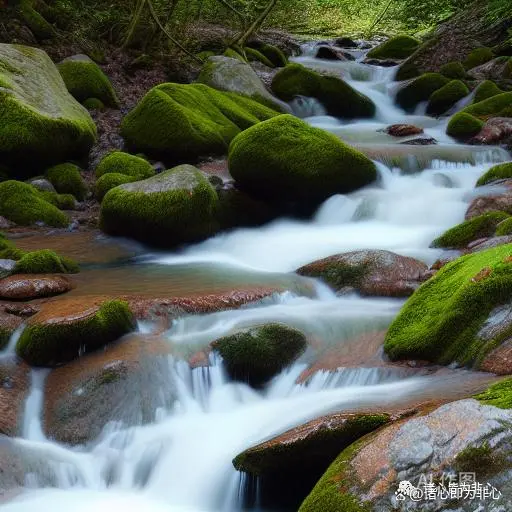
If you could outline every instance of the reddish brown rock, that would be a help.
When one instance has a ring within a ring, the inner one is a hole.
[[[9,303],[4,306],[5,312],[9,314],[21,317],[28,317],[32,316],[38,312],[39,312],[40,308],[39,306],[33,304],[21,303]]]
[[[479,367],[480,370],[500,375],[508,375],[512,374],[512,339],[508,339],[488,354],[482,362]]]
[[[15,436],[21,433],[22,418],[25,400],[30,385],[29,368],[27,365],[13,357],[0,359],[0,434],[11,436]]]
[[[108,422],[120,421],[127,425],[141,424],[153,421],[156,408],[162,406],[170,406],[174,398],[174,389],[169,373],[169,364],[166,356],[170,353],[170,346],[162,339],[152,336],[133,335],[124,340],[52,371],[46,380],[44,411],[44,430],[49,437],[63,443],[74,444],[81,444],[95,439]]]
[[[73,287],[71,280],[66,277],[58,275],[27,275],[17,274],[0,280],[0,298],[11,300],[29,300],[62,294],[70,291]]]
[[[22,319],[17,316],[8,313],[0,310],[0,350],[4,348],[7,344],[12,334],[22,323]]]
[[[387,127],[384,131],[388,134],[395,137],[403,137],[416,135],[421,134],[425,131],[421,128],[413,125],[403,124],[394,124],[396,125],[391,125]]]
[[[424,275],[428,268],[424,263],[413,258],[401,256],[392,252],[380,250],[362,250],[332,256],[301,267],[297,271],[300,275],[321,278],[336,290],[341,291],[348,288],[354,288],[363,295],[374,296],[403,297],[411,295],[424,279]]]
[[[465,215],[466,220],[494,211],[501,211],[512,214],[512,190],[502,194],[489,196],[477,197],[471,202]]]
[[[479,133],[468,142],[471,144],[494,145],[501,144],[509,144],[512,140],[512,118],[497,117],[489,119]]]

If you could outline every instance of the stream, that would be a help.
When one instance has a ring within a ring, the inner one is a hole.
[[[258,303],[236,310],[181,317],[162,335],[173,348],[194,352],[217,338],[245,327],[275,320],[298,328],[319,344],[349,353],[364,352],[365,347],[357,347],[357,336],[386,329],[403,304],[403,299],[363,298],[356,295],[338,296],[324,285],[292,274],[300,266],[330,255],[360,249],[385,249],[432,264],[444,253],[428,246],[440,233],[462,221],[469,202],[476,195],[475,182],[491,165],[511,159],[508,153],[500,148],[459,145],[445,134],[446,121],[423,116],[424,105],[410,116],[393,104],[395,68],[381,68],[360,63],[365,52],[355,51],[356,62],[316,60],[313,45],[307,45],[296,61],[310,67],[336,73],[373,100],[377,107],[375,119],[346,122],[327,116],[319,103],[307,99],[293,106],[296,114],[359,148],[377,162],[379,178],[375,184],[348,195],[335,195],[324,202],[310,220],[279,219],[265,226],[224,233],[175,253],[144,253],[130,263],[104,271],[113,277],[102,279],[100,269],[86,269],[80,277],[87,292],[118,294],[134,289],[156,287],[163,292],[177,282],[199,289],[203,280],[209,290],[221,289],[227,283],[279,283],[284,290]],[[304,382],[297,380],[308,366],[307,354],[260,391],[228,381],[221,360],[210,354],[210,366],[191,369],[187,363],[169,357],[167,366],[158,369],[171,378],[177,394],[173,406],[156,406],[152,423],[133,426],[109,425],[97,440],[84,446],[70,448],[45,437],[42,423],[43,391],[47,370],[32,370],[32,387],[26,402],[22,438],[0,440],[21,453],[26,468],[25,491],[0,507],[7,512],[59,511],[100,512],[113,510],[155,512],[235,512],[243,509],[244,477],[233,468],[232,459],[243,450],[302,423],[331,412],[405,407],[409,404],[441,396],[458,399],[490,376],[449,368],[431,372],[405,367],[366,364],[317,373]],[[399,122],[424,127],[425,136],[437,139],[437,146],[400,145],[409,138],[396,139],[379,130]],[[152,325],[140,325],[141,332],[151,332]],[[81,284],[73,293],[80,294]],[[7,352],[13,349],[12,339]]]

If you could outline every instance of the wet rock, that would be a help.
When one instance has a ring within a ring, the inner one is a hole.
[[[32,316],[40,311],[40,307],[31,304],[23,303],[10,303],[5,305],[4,309],[6,313],[17,316],[22,317],[28,317]]]
[[[258,478],[258,482],[262,507],[281,507],[286,509],[297,508],[309,491],[339,452],[364,435],[378,428],[390,420],[387,414],[369,414],[361,413],[355,414],[339,413],[322,417],[290,430],[270,440],[248,449],[237,456],[232,462],[236,469]]]
[[[349,37],[340,37],[335,40],[335,45],[341,48],[358,48],[358,43]]]
[[[363,295],[370,296],[377,296],[400,297],[411,295],[424,279],[423,274],[429,269],[426,265],[418,260],[398,255],[388,251],[378,250],[364,250],[335,255],[306,265],[298,269],[297,273],[304,276],[321,278],[336,290],[341,291],[354,288]]]
[[[15,260],[5,259],[0,259],[0,279],[10,274],[14,269],[16,265],[16,261]],[[0,288],[1,286],[1,281],[0,283]]]
[[[30,364],[37,366],[51,366],[70,361],[86,353],[115,341],[135,329],[135,320],[132,312],[126,302],[99,297],[66,298],[45,303],[38,314],[30,317],[16,347],[17,354]]]
[[[16,316],[3,311],[0,308],[0,350],[6,346],[9,341],[12,334],[22,323],[22,319]]]
[[[476,241],[468,246],[468,250],[472,253],[481,251],[496,247],[507,244],[512,243],[512,235],[508,235],[504,236],[499,236],[477,241]]]
[[[355,60],[353,56],[348,57],[349,54],[347,54],[341,50],[337,48],[330,46],[322,46],[317,49],[316,58],[320,59],[331,60],[343,61],[350,60]]]
[[[466,212],[465,217],[466,220],[491,212],[504,212],[512,214],[512,190],[508,190],[502,194],[478,197],[471,202]]]
[[[437,140],[435,138],[429,137],[424,137],[420,138],[414,139],[407,141],[402,142],[399,144],[412,145],[419,145],[424,146],[429,145],[433,145],[437,144]]]
[[[125,340],[109,346],[104,350],[83,357],[62,367],[52,370],[47,379],[45,389],[44,418],[44,429],[47,436],[59,442],[75,445],[85,443],[96,439],[110,422],[121,422],[126,425],[139,425],[155,421],[155,413],[158,407],[170,407],[175,398],[175,392],[167,357],[170,347],[163,339],[133,335]]]
[[[364,438],[341,453],[301,506],[300,512],[319,512],[325,510],[348,510],[348,506],[376,511],[393,510],[399,507],[403,510],[424,510],[424,502],[415,503],[411,500],[398,502],[395,493],[400,481],[408,481],[421,488],[427,477],[438,483],[444,476],[444,484],[448,487],[448,474],[458,478],[458,472],[474,472],[477,481],[484,486],[488,482],[501,491],[503,497],[493,502],[493,510],[508,510],[512,505],[512,486],[508,476],[512,463],[512,431],[510,427],[512,420],[512,411],[481,404],[475,399],[467,399],[443,405],[429,414],[395,423]],[[487,509],[489,502],[470,498],[457,502],[457,510],[463,512]],[[439,498],[429,501],[429,511],[454,510],[452,502]],[[348,482],[351,486],[340,486],[338,482]]]
[[[26,396],[30,386],[29,368],[26,364],[18,360],[14,357],[0,359],[0,434],[11,436],[16,436],[21,434],[22,420]]]
[[[392,136],[397,137],[403,137],[421,134],[424,132],[423,128],[417,127],[413,125],[403,124],[395,124],[387,127],[384,132]]]
[[[55,188],[49,180],[42,178],[37,178],[30,180],[30,184],[37,189],[44,192],[56,192]]]
[[[504,144],[508,144],[512,143],[512,118],[499,117],[488,119],[481,131],[468,142],[471,144],[493,145]]]
[[[393,67],[399,64],[400,62],[399,60],[387,59],[366,58],[363,62],[364,64],[377,66],[386,67]]]
[[[276,375],[295,360],[305,351],[307,343],[306,337],[298,330],[279,324],[268,324],[258,327],[250,328],[216,340],[211,345],[212,349],[222,356],[228,373],[232,379],[239,381],[246,382],[255,387],[260,387]]]
[[[468,74],[472,79],[480,81],[485,80],[494,80],[498,81],[512,78],[512,69],[508,58],[499,57],[472,68],[468,72]]]
[[[11,300],[29,300],[57,295],[65,293],[71,290],[73,286],[72,282],[66,277],[57,275],[22,275],[16,274],[1,280],[0,283],[0,298]]]

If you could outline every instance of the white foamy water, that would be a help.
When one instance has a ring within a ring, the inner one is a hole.
[[[367,367],[339,369],[335,372],[316,372],[306,383],[298,384],[298,378],[307,367],[309,352],[260,391],[227,380],[220,358],[210,355],[210,367],[191,369],[186,363],[171,358],[152,372],[167,372],[162,382],[171,382],[177,393],[173,407],[157,409],[154,422],[146,425],[108,425],[100,437],[86,446],[69,448],[46,438],[42,422],[45,371],[32,371],[32,387],[26,402],[22,437],[0,440],[21,462],[24,472],[18,484],[25,492],[0,508],[8,512],[31,512],[36,511],[81,512],[113,510],[155,512],[239,512],[243,477],[234,470],[231,460],[240,452],[261,441],[328,412],[403,405],[415,400],[458,392],[477,377],[470,372],[449,370],[429,376],[411,368]],[[310,44],[298,62],[342,76],[377,104],[375,119],[346,122],[327,116],[319,103],[304,98],[293,105],[296,114],[361,149],[377,162],[380,180],[371,186],[348,195],[335,195],[323,203],[310,221],[281,219],[259,228],[235,230],[189,247],[182,252],[155,257],[156,263],[170,265],[201,262],[268,272],[291,272],[303,265],[332,254],[363,249],[386,249],[432,263],[442,252],[428,248],[432,240],[446,229],[463,220],[469,201],[478,193],[495,193],[490,187],[474,190],[476,179],[495,163],[511,159],[504,150],[457,145],[445,133],[446,120],[437,120],[420,115],[407,116],[392,102],[397,87],[392,81],[396,70],[363,65],[359,62],[335,62],[314,60],[314,49]],[[314,346],[324,343],[347,353],[357,350],[357,335],[387,328],[404,301],[346,296],[338,297],[319,283],[314,297],[303,297],[287,292],[237,310],[177,318],[164,336],[175,349],[197,350],[221,336],[265,322],[278,322],[303,330]],[[404,146],[381,130],[391,123],[408,123],[423,127],[426,135],[438,139],[439,146]],[[21,330],[13,335],[7,353],[11,355]],[[143,323],[140,331],[151,332],[151,324]],[[359,61],[364,58],[364,52],[355,52]],[[151,374],[152,381],[160,382],[157,375]]]

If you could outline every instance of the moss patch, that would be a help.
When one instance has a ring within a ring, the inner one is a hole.
[[[258,196],[281,201],[298,201],[307,204],[314,204],[334,194],[349,192],[373,182],[377,175],[375,165],[364,155],[341,141],[335,136],[323,130],[309,126],[308,124],[290,115],[282,115],[248,129],[233,140],[229,150],[229,172],[241,187]]]
[[[53,27],[39,12],[34,9],[30,0],[20,0],[17,7],[21,18],[30,30],[38,40],[44,40],[53,38],[56,34]]]
[[[414,53],[421,43],[416,39],[407,35],[399,35],[386,41],[370,51],[367,55],[369,58],[384,59],[403,59],[407,58]]]
[[[464,139],[474,136],[480,132],[485,123],[472,115],[464,112],[459,112],[450,118],[447,128],[447,134],[455,138]]]
[[[81,175],[80,168],[72,163],[65,163],[53,167],[47,170],[45,174],[48,179],[59,193],[64,194],[72,194],[77,200],[81,201],[85,199],[87,192],[87,187]]]
[[[493,51],[489,48],[485,47],[481,47],[474,50],[470,53],[464,61],[464,67],[468,70],[483,64],[493,59],[494,55]]]
[[[223,358],[227,371],[231,378],[246,382],[253,386],[259,387],[268,381],[296,359],[305,350],[307,343],[306,338],[301,332],[289,327],[278,324],[269,324],[251,329],[222,338],[212,343],[212,348],[220,353]]]
[[[452,107],[459,101],[470,93],[468,87],[460,80],[453,80],[436,91],[430,96],[427,108],[427,114],[432,115],[440,115],[444,113]]]
[[[243,48],[248,61],[256,61],[261,63],[269,67],[273,68],[275,67],[273,63],[263,54],[257,50],[249,47]]]
[[[40,250],[38,251],[30,252],[21,257],[15,266],[14,273],[25,274],[65,273],[75,273],[79,272],[79,265],[69,258],[59,256],[54,251],[48,250]]]
[[[155,175],[155,172],[151,164],[143,158],[119,151],[115,151],[108,154],[101,160],[96,169],[95,173],[97,178],[99,178],[108,173],[114,173],[126,175],[140,180],[149,178]]]
[[[0,215],[20,225],[32,225],[38,222],[44,222],[46,225],[56,227],[66,227],[69,223],[68,217],[52,204],[45,200],[40,192],[30,185],[18,181],[11,180],[0,183]]]
[[[490,386],[488,389],[481,393],[474,396],[475,399],[486,405],[490,405],[504,409],[512,409],[512,378],[506,378]]]
[[[273,45],[267,44],[262,44],[257,48],[259,52],[272,62],[275,67],[282,67],[287,66],[288,60],[283,52],[277,47]]]
[[[100,100],[96,98],[89,98],[82,102],[83,106],[89,110],[95,110],[102,111],[106,108],[105,107],[104,103]]]
[[[88,57],[84,55],[77,55],[64,60],[57,66],[60,73],[68,90],[76,100],[82,102],[91,98],[99,99],[103,104],[113,108],[119,108],[119,101],[115,92],[108,78],[97,64]]]
[[[432,242],[432,247],[449,248],[465,248],[471,242],[480,238],[491,236],[495,233],[496,227],[499,223],[511,216],[504,212],[489,212],[468,220],[450,229]]]
[[[398,91],[396,98],[396,103],[406,110],[411,111],[422,101],[427,101],[435,91],[439,90],[450,82],[449,79],[438,73],[425,73]]]
[[[497,180],[506,179],[512,178],[512,162],[501,164],[494,166],[478,179],[476,186],[482,186]]]
[[[76,200],[74,196],[70,194],[59,194],[54,192],[46,191],[40,191],[39,193],[42,198],[46,201],[55,206],[61,210],[74,210],[76,207]]]
[[[95,195],[97,199],[101,202],[108,191],[118,186],[126,183],[130,183],[138,180],[135,177],[122,174],[115,172],[111,172],[102,175],[96,182],[95,187]]]
[[[512,115],[512,92],[498,94],[482,101],[465,107],[461,112],[467,113],[472,115],[475,117],[485,120],[491,117],[508,117]]]
[[[509,217],[509,218],[500,222],[496,229],[495,234],[497,236],[504,236],[512,234],[512,217]]]
[[[0,232],[0,259],[5,259],[18,260],[24,256],[25,252],[17,248],[16,247],[13,242],[6,238],[4,234]]]
[[[440,73],[444,76],[451,79],[462,79],[466,78],[466,71],[464,67],[461,62],[450,62],[440,67]]]
[[[272,89],[279,98],[285,101],[291,101],[297,96],[304,96],[313,97],[320,101],[329,114],[339,117],[348,118],[360,118],[373,117],[375,113],[375,106],[369,98],[358,92],[349,85],[339,78],[331,76],[324,76],[299,64],[289,64],[275,75],[272,84]]]
[[[479,361],[494,347],[493,342],[487,342],[477,339],[476,334],[494,307],[510,300],[512,293],[512,245],[508,244],[484,251],[464,256],[444,266],[436,275],[421,286],[406,303],[390,327],[386,336],[384,348],[391,360],[404,359],[420,359],[443,363],[458,362],[462,364],[478,366]]]
[[[475,92],[472,104],[478,103],[492,97],[505,92],[499,88],[492,80],[486,80],[479,85],[475,90]]]

